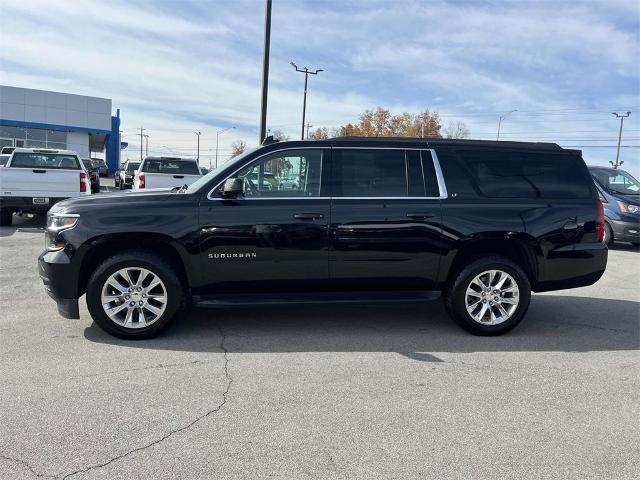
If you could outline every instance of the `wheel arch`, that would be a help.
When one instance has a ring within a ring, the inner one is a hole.
[[[495,232],[486,232],[477,234],[460,240],[449,252],[443,260],[443,271],[447,273],[444,282],[444,289],[448,288],[455,279],[456,274],[471,261],[484,256],[495,255],[503,256],[513,261],[521,267],[527,275],[532,287],[536,284],[541,275],[539,270],[540,266],[539,260],[542,256],[542,250],[537,240],[533,237],[525,233]]]
[[[190,288],[196,280],[192,271],[186,267],[188,254],[184,248],[169,236],[155,233],[144,233],[136,232],[104,235],[92,238],[85,243],[85,251],[80,264],[78,286],[78,297],[85,293],[88,281],[92,273],[101,263],[114,254],[130,250],[146,250],[161,256],[173,266],[186,289]]]

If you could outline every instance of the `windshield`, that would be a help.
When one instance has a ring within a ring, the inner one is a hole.
[[[21,153],[15,153],[12,161],[10,167],[46,169],[72,169],[77,170],[81,169],[79,160],[75,155],[59,154],[35,153]]]
[[[126,168],[126,172],[131,173],[136,171],[140,165],[140,163],[138,162],[131,162],[133,163],[128,163]]]
[[[241,162],[248,156],[257,150],[259,147],[254,148],[246,150],[244,153],[232,159],[227,162],[220,165],[212,170],[208,173],[191,184],[189,186],[185,191],[185,193],[194,193],[207,184],[218,175],[222,172],[221,171],[237,163]]]
[[[640,195],[640,183],[632,176],[628,173],[622,170],[613,171],[597,170],[592,172],[593,175],[600,184],[610,192],[628,195]]]

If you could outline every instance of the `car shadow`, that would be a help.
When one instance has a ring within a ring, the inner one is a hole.
[[[608,250],[619,251],[631,251],[640,252],[640,245],[635,245],[631,243],[616,243],[608,248],[610,249]]]
[[[139,341],[120,340],[105,333],[94,324],[84,330],[85,338],[90,341],[134,348],[204,352],[221,351],[220,331],[224,332],[224,348],[231,353],[346,352],[395,352],[417,361],[436,362],[441,361],[433,352],[510,352],[527,351],[570,352],[634,350],[640,347],[640,302],[571,296],[535,295],[526,318],[516,329],[501,337],[478,337],[463,331],[447,316],[441,301],[421,304],[334,305],[298,305],[270,307],[237,307],[226,309],[194,310],[188,313],[163,335],[155,339]]]
[[[31,218],[25,215],[21,216],[14,214],[12,225],[7,227],[0,227],[0,237],[8,237],[17,232],[31,233],[42,234],[46,225],[46,217],[44,216],[36,215]]]

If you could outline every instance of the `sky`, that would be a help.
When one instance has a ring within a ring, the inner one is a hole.
[[[380,106],[396,112],[438,111],[445,127],[452,121],[464,121],[472,138],[495,139],[500,116],[517,109],[502,121],[501,139],[556,142],[563,146],[581,149],[587,164],[606,164],[615,158],[620,121],[611,112],[633,112],[625,122],[620,156],[624,168],[640,178],[640,3],[636,0],[543,1],[273,0],[268,115],[268,129],[282,130],[294,139],[300,136],[304,75],[295,72],[289,62],[325,71],[309,79],[307,119],[311,126],[331,128],[357,121],[362,111]],[[122,157],[136,157],[140,142],[135,130],[143,126],[149,136],[149,154],[196,155],[196,131],[201,131],[201,163],[215,162],[216,132],[219,132],[219,161],[228,159],[232,141],[243,139],[251,146],[258,144],[264,25],[264,0],[175,1],[1,0],[0,51],[0,84],[110,98],[121,112],[123,140],[130,142]]]

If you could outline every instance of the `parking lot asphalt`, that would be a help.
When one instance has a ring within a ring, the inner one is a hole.
[[[93,325],[82,298],[80,321],[58,317],[54,302],[47,297],[36,272],[36,258],[43,248],[43,219],[16,218],[14,227],[0,228],[0,479],[64,478],[83,479],[182,479],[277,478],[283,479],[492,478],[638,478],[640,471],[640,313],[639,295],[640,253],[629,246],[612,249],[606,275],[592,287],[534,295],[528,316],[518,328],[503,337],[485,338],[468,335],[449,320],[440,302],[407,305],[345,306],[320,305],[191,311],[161,338],[133,343],[112,338]]]

